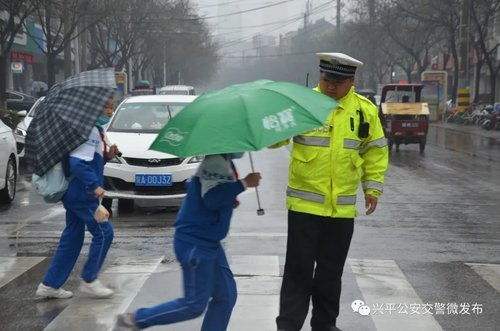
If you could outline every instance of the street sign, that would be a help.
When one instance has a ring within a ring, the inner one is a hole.
[[[447,91],[447,87],[448,75],[446,71],[436,70],[430,70],[422,72],[421,76],[421,80],[424,85],[427,82],[436,82],[437,86],[435,98],[436,108],[435,120],[441,118],[446,112]]]
[[[128,93],[127,78],[127,74],[124,72],[115,72],[115,80],[117,87],[117,91],[116,96],[117,100],[122,100],[127,93]]]
[[[21,62],[16,61],[11,63],[11,69],[12,73],[17,74],[22,74],[23,70],[23,63]]]

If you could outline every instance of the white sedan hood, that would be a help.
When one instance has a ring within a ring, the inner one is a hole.
[[[153,158],[176,158],[177,156],[165,153],[149,150],[149,147],[157,136],[157,134],[147,133],[116,132],[111,132],[107,131],[106,136],[111,144],[116,144],[118,148],[122,153],[124,157],[140,158],[144,159]]]

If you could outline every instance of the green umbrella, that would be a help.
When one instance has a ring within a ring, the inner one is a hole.
[[[337,108],[337,103],[334,99],[305,87],[296,84],[285,82],[275,82],[268,80],[258,80],[258,81],[230,86],[224,89],[204,94],[183,109],[166,124],[150,147],[150,149],[168,153],[182,157],[246,151],[255,151],[323,125],[332,109]]]
[[[230,86],[224,89],[204,94],[183,109],[166,124],[150,147],[150,149],[168,153],[182,157],[258,150],[318,127],[323,126],[329,114],[338,104],[334,99],[305,87],[296,84],[285,82],[275,82],[268,80],[258,80],[258,81]],[[260,206],[259,194],[256,188],[258,206],[257,215],[263,215],[264,211]],[[253,161],[250,153],[251,168],[254,173]]]

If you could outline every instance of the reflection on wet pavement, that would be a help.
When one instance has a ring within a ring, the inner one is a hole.
[[[479,128],[470,128],[468,131],[458,130],[456,126],[448,125],[435,124],[430,126],[429,132],[427,138],[427,142],[450,150],[461,152],[491,160],[500,161],[500,132],[487,132]]]

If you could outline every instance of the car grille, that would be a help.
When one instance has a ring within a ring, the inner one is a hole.
[[[131,191],[138,195],[168,195],[183,194],[187,192],[186,185],[185,181],[179,182],[174,182],[172,186],[160,187],[162,186],[137,186],[133,183],[127,182],[121,179],[112,177],[105,177],[105,183],[104,188],[109,190],[126,191]]]
[[[147,159],[139,158],[124,157],[125,161],[130,165],[134,166],[149,167],[162,167],[173,166],[178,165],[182,163],[184,159],[182,158],[171,158],[165,159],[155,158],[151,158]]]

